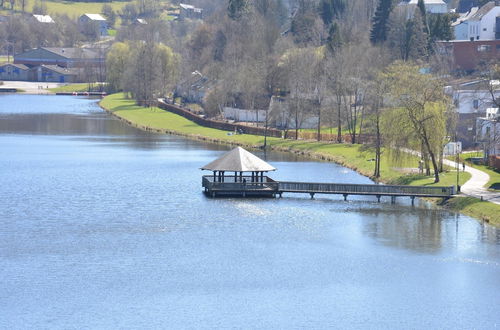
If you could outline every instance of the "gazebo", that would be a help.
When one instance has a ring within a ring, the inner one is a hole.
[[[263,174],[277,169],[268,163],[242,148],[237,147],[219,158],[204,166],[200,169],[212,171],[213,175],[203,176],[203,185],[205,192],[209,193],[214,197],[216,193],[233,194],[239,194],[246,196],[249,192],[253,194],[262,193],[266,195],[273,195],[275,188],[277,191],[277,186],[273,180]],[[234,175],[226,175],[226,172],[234,173]]]

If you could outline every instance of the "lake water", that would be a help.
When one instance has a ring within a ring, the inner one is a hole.
[[[500,328],[500,231],[464,216],[435,208],[421,201],[413,208],[408,199],[400,198],[394,206],[387,198],[379,204],[374,197],[350,197],[346,203],[341,196],[319,196],[313,201],[306,195],[287,195],[282,199],[209,199],[202,194],[200,167],[228,151],[229,147],[205,144],[176,137],[150,134],[128,127],[100,110],[95,100],[72,97],[5,95],[0,97],[0,329],[113,329],[120,328],[219,329],[234,328],[257,329],[315,329],[334,328],[491,329]],[[271,153],[265,158],[279,170],[271,177],[284,180],[368,183],[368,179],[352,171],[330,163],[309,161],[285,154]]]

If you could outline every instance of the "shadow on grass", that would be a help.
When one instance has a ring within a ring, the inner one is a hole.
[[[493,184],[488,187],[488,189],[497,190],[499,190],[500,192],[500,183],[498,182],[497,182]]]

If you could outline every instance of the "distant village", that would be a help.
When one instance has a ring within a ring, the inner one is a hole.
[[[500,133],[498,102],[500,95],[500,81],[496,79],[487,79],[479,74],[486,63],[500,63],[500,0],[488,1],[460,1],[424,0],[426,15],[446,15],[453,18],[450,22],[451,36],[444,40],[435,40],[435,52],[443,60],[443,64],[454,76],[449,76],[445,92],[452,98],[454,107],[458,114],[456,142],[445,150],[452,155],[458,150],[475,147],[483,141],[496,140],[493,144],[483,145],[489,155],[500,155],[499,139]],[[63,47],[52,45],[45,45],[32,49],[15,49],[7,44],[0,52],[9,59],[0,66],[0,80],[69,83],[96,81],[105,82],[107,73],[106,60],[108,52],[116,37],[110,34],[111,25],[107,16],[102,13],[87,13],[78,17],[76,26],[82,35],[95,34],[94,40],[83,41],[73,47]],[[173,103],[177,97],[184,104],[198,104],[204,108],[208,94],[221,85],[213,70],[202,69],[202,64],[192,64],[206,56],[201,52],[190,54],[190,65],[183,65],[173,90]],[[261,106],[248,107],[248,102],[238,102],[245,97],[234,92],[232,102],[225,101],[218,114],[223,120],[263,125],[269,118],[264,106],[272,108],[287,101],[287,93],[272,91],[272,97]],[[180,33],[181,28],[174,24],[192,24],[195,30],[206,17],[205,9],[180,2],[169,14],[171,33]],[[121,40],[126,40],[142,27],[152,23],[146,15],[134,15],[122,19]],[[57,19],[45,14],[26,14],[18,17],[44,30],[55,28]],[[394,8],[410,21],[419,12],[419,0],[399,1]],[[288,9],[288,16],[280,26],[280,35],[294,34],[297,29],[294,18],[300,14],[298,5]],[[323,17],[324,31],[331,24],[319,45],[331,43],[335,46],[335,13],[330,22]],[[300,122],[300,128],[314,128],[318,126],[319,117],[313,114]],[[294,124],[275,114],[272,119],[275,126],[294,128]],[[227,35],[210,35],[212,42],[225,46]],[[11,18],[0,15],[0,27],[5,26]],[[191,43],[198,42],[203,45],[203,39],[191,39]],[[217,63],[217,54],[215,49],[214,58]],[[170,93],[164,91],[165,96]]]

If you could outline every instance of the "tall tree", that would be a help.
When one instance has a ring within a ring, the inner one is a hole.
[[[339,50],[343,43],[342,38],[340,31],[339,25],[335,22],[330,27],[327,42],[327,49],[332,53],[333,53],[338,50]]]
[[[373,18],[373,22],[371,31],[370,36],[370,40],[373,44],[384,43],[387,39],[388,23],[390,14],[393,8],[393,0],[380,0],[379,2]]]
[[[406,148],[418,150],[421,145],[422,154],[428,156],[432,164],[435,184],[440,181],[438,159],[442,151],[446,138],[449,134],[447,130],[447,111],[451,101],[444,93],[444,84],[438,78],[428,74],[420,74],[418,65],[397,63],[390,66],[384,75],[384,79],[389,91],[388,97],[394,106],[387,114],[384,131],[387,140],[396,151]]]

